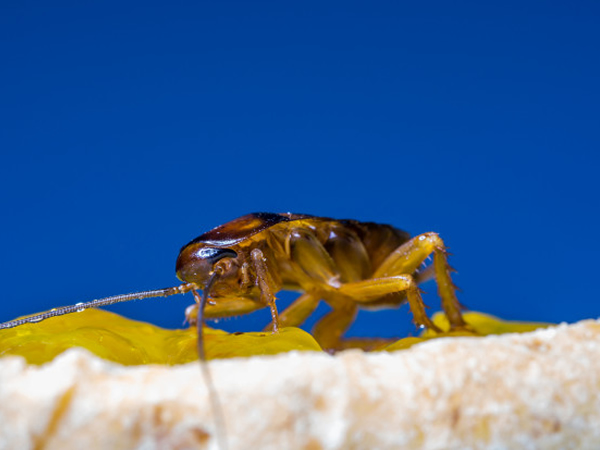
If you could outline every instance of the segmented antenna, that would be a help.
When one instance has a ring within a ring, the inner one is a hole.
[[[185,283],[178,286],[167,288],[119,295],[98,299],[88,302],[57,308],[41,313],[7,322],[0,323],[0,329],[12,328],[29,323],[36,323],[54,317],[82,311],[91,308],[96,308],[133,300],[138,300],[156,297],[167,297],[173,295],[186,293],[199,288],[195,283]]]
[[[202,292],[201,298],[196,289],[192,290],[195,299],[198,304],[198,313],[196,322],[198,339],[197,342],[197,350],[201,369],[209,395],[209,399],[214,416],[216,431],[216,436],[218,447],[222,450],[227,450],[226,429],[224,415],[219,399],[218,395],[214,387],[211,374],[206,358],[203,326],[204,328],[204,313],[208,298],[209,293],[213,285],[220,273],[221,272],[215,269]]]

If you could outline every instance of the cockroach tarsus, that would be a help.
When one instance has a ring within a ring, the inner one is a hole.
[[[0,324],[0,329],[9,328],[83,310],[126,301],[192,292],[197,303],[186,310],[186,320],[197,325],[198,333],[198,353],[217,424],[217,439],[222,449],[226,447],[224,417],[206,364],[203,327],[205,319],[241,315],[266,307],[270,309],[272,321],[266,328],[276,332],[282,327],[301,326],[323,300],[332,309],[316,323],[311,333],[324,350],[337,350],[345,347],[344,334],[355,319],[358,310],[397,307],[405,302],[409,304],[416,325],[441,332],[427,315],[418,284],[430,278],[436,279],[442,307],[452,330],[467,329],[450,274],[452,270],[447,261],[446,247],[438,234],[431,232],[412,237],[393,226],[353,220],[338,220],[301,214],[261,212],[249,214],[217,227],[193,240],[182,248],[176,261],[176,273],[182,284],[174,287],[115,296],[55,309],[35,315]],[[301,295],[279,314],[275,294],[282,289],[301,291]],[[424,270],[420,270],[425,260],[433,253],[433,264]],[[371,340],[353,341],[353,346],[369,347]]]

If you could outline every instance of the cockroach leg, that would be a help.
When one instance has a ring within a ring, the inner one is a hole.
[[[279,332],[280,327],[278,311],[277,310],[275,293],[277,290],[274,282],[271,277],[267,264],[267,261],[263,253],[260,249],[256,248],[251,253],[251,257],[252,263],[256,272],[256,281],[261,293],[261,300],[270,308],[272,319],[272,330],[274,333]]]
[[[279,325],[282,327],[297,327],[303,324],[306,320],[316,309],[320,301],[320,295],[310,292],[306,292],[293,301],[286,309],[279,314]],[[273,326],[272,322],[264,328],[265,331],[272,331]]]
[[[464,329],[469,328],[462,317],[460,304],[455,293],[456,289],[451,279],[450,274],[452,270],[447,261],[445,244],[437,233],[430,232],[416,236],[400,246],[389,255],[373,274],[373,278],[377,278],[402,274],[413,274],[426,259],[432,254],[434,255],[433,270],[438,288],[438,292],[442,302],[442,307],[448,318],[452,330]]]
[[[376,300],[389,294],[405,292],[411,310],[413,314],[413,319],[416,325],[426,327],[437,332],[442,332],[430,319],[425,312],[425,306],[416,283],[411,275],[398,275],[386,277],[369,279],[345,284],[339,288],[339,292],[344,295],[351,298],[354,302],[366,304]]]
[[[321,347],[325,349],[339,349],[341,344],[342,337],[355,319],[358,311],[356,304],[348,302],[342,306],[329,312],[316,323],[311,332]]]

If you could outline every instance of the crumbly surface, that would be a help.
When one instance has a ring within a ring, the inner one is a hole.
[[[481,448],[508,449],[531,448],[600,448],[600,321],[590,320],[527,333],[477,338],[445,338],[419,344],[407,350],[390,353],[343,352],[333,357],[318,352],[291,352],[273,356],[210,361],[209,365],[226,421],[225,435],[228,449],[274,449],[291,448],[314,449]],[[175,366],[123,366],[102,360],[81,349],[71,349],[44,366],[27,365],[22,357],[6,357],[0,360],[0,448],[111,449],[218,448],[213,416],[204,379],[197,363]]]

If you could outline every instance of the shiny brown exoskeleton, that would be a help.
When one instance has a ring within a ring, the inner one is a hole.
[[[412,238],[405,232],[388,225],[350,220],[338,220],[299,214],[254,213],[239,218],[218,227],[198,237],[182,248],[176,263],[177,275],[183,282],[195,284],[204,289],[213,276],[209,293],[210,297],[205,312],[206,317],[218,317],[240,315],[268,306],[272,316],[272,328],[275,332],[282,326],[299,326],[310,316],[322,299],[333,309],[318,322],[312,333],[323,348],[336,349],[342,346],[341,338],[354,319],[359,308],[371,309],[396,306],[408,300],[416,325],[438,330],[426,314],[417,283],[427,278],[435,277],[444,310],[453,328],[463,328],[465,324],[450,276],[450,271],[443,242],[436,233],[426,233]],[[302,295],[280,314],[277,310],[275,293],[282,289],[303,291]],[[432,269],[424,272],[417,271],[431,253],[434,257]],[[198,310],[195,306],[187,310],[188,319],[194,320]]]

